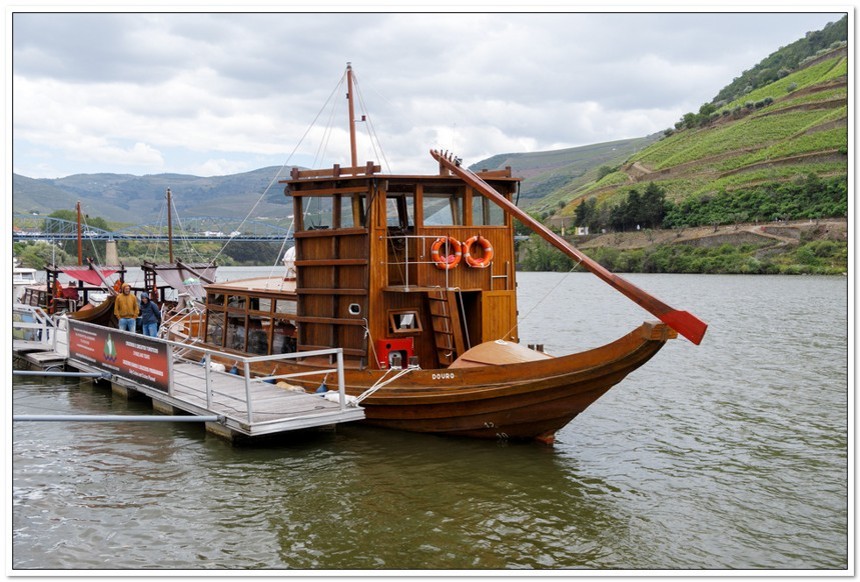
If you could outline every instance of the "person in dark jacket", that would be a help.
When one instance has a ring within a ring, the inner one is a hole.
[[[160,310],[156,304],[150,300],[148,293],[143,292],[140,297],[140,304],[141,322],[144,335],[151,337],[156,337],[161,320],[161,315]]]

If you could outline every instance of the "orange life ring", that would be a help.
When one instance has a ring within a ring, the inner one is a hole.
[[[479,235],[475,235],[466,241],[463,246],[463,252],[466,263],[471,267],[478,268],[484,268],[488,267],[494,256],[494,251],[489,241],[485,238]],[[476,242],[482,247],[482,256],[479,258],[473,257],[470,252],[472,247]]]
[[[442,236],[435,240],[431,247],[430,253],[431,257],[437,268],[445,270],[449,270],[454,268],[460,263],[462,256],[462,244],[453,237]],[[440,252],[443,246],[447,246],[447,251],[444,255]]]
[[[122,281],[118,279],[119,280],[116,280],[113,286],[114,292],[115,290],[118,294],[121,290],[122,286]]]

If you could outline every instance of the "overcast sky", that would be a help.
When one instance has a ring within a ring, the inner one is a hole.
[[[337,87],[350,60],[358,83],[357,115],[366,114],[370,122],[359,123],[359,164],[369,160],[383,163],[385,170],[400,173],[435,172],[429,148],[450,149],[470,164],[497,153],[551,150],[643,136],[665,129],[712,98],[728,83],[772,52],[843,16],[837,13],[464,13],[381,14],[15,13],[12,22],[12,146],[14,172],[33,178],[55,178],[77,173],[111,172],[141,175],[170,172],[214,176],[285,164],[319,167],[349,163],[345,90]],[[375,151],[364,136],[372,129],[380,143]]]

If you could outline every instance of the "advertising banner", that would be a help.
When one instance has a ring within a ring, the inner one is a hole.
[[[115,375],[164,392],[168,392],[168,346],[149,337],[105,327],[69,320],[69,357]]]

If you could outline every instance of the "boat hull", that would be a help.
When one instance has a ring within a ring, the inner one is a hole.
[[[114,308],[115,296],[110,295],[98,305],[91,308],[80,309],[74,313],[70,313],[69,317],[76,320],[108,327],[118,327],[118,321],[114,313]]]
[[[511,364],[425,370],[417,368],[405,371],[344,369],[345,393],[359,398],[377,385],[401,373],[397,379],[378,388],[361,401],[366,416],[365,423],[387,428],[416,432],[489,439],[537,440],[552,442],[554,434],[630,373],[651,359],[675,333],[664,324],[648,322],[621,338],[600,348],[566,356]],[[306,363],[279,364],[274,373],[283,374],[308,371],[314,365]],[[303,378],[290,381],[311,392],[319,388],[320,380]],[[272,369],[257,369],[257,374],[272,375]],[[332,367],[321,363],[320,368]]]

